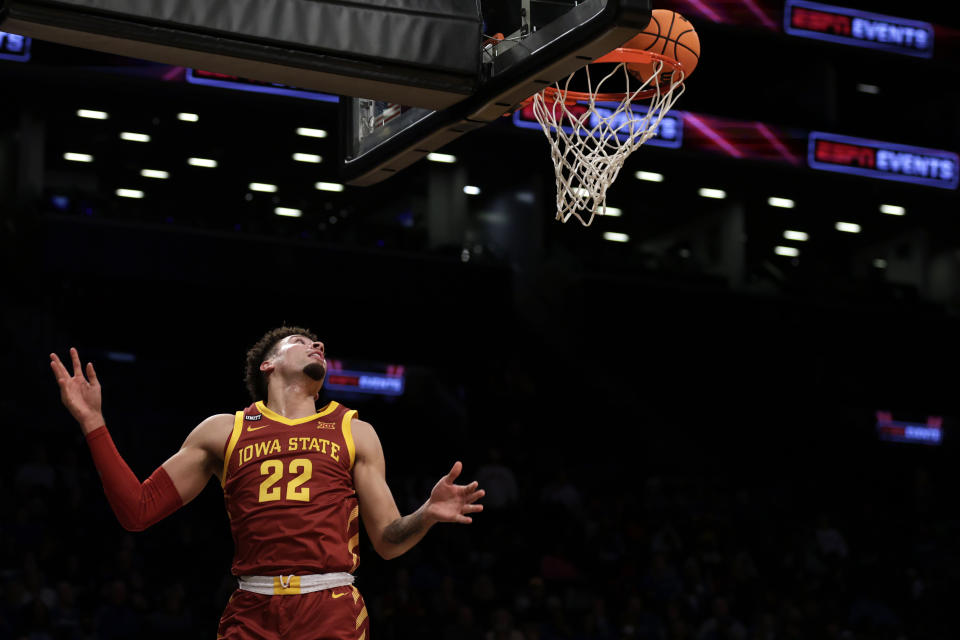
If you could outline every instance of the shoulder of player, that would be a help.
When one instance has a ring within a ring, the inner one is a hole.
[[[376,437],[376,432],[371,424],[355,417],[351,419],[351,430],[355,438],[358,437]]]
[[[379,448],[379,439],[373,426],[369,423],[354,417],[351,421],[351,431],[357,451],[362,455],[364,452]]]
[[[216,414],[207,418],[194,428],[185,441],[184,446],[198,446],[214,453],[221,451],[234,426],[235,418],[234,414]]]

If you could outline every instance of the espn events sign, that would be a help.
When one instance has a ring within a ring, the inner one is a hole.
[[[929,416],[925,423],[900,421],[894,420],[892,414],[887,411],[876,411],[876,427],[879,438],[886,441],[904,443],[914,443],[937,446],[943,443],[943,418],[939,416]]]
[[[930,23],[923,22],[801,0],[786,0],[784,15],[784,30],[791,35],[816,39],[926,58],[932,57],[934,48],[934,28]]]
[[[28,61],[30,57],[30,38],[6,32],[0,31],[0,60]]]
[[[338,370],[331,369],[324,386],[329,390],[392,396],[399,396],[404,393],[405,379],[403,375],[393,375],[381,373]]]
[[[576,102],[566,108],[574,118],[583,118],[582,124],[575,129],[580,136],[590,135],[599,138],[601,134],[601,119],[606,120],[619,140],[625,142],[630,139],[633,131],[639,131],[641,127],[631,127],[630,120],[642,120],[648,112],[647,106],[630,104],[631,114],[620,110],[618,103],[596,102],[592,110],[586,102]],[[683,145],[683,118],[678,112],[664,113],[653,135],[644,144],[677,149]],[[518,127],[539,130],[543,129],[535,116],[533,104],[530,104],[513,112],[512,118],[513,124]],[[566,134],[573,135],[575,128],[565,120],[560,126]]]
[[[948,189],[957,189],[960,172],[960,157],[956,153],[940,150],[910,146],[813,131],[808,136],[808,165],[815,169],[859,175],[867,177],[911,183]]]

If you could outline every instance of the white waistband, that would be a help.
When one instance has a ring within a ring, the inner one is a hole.
[[[338,572],[334,573],[299,575],[273,576],[242,576],[238,577],[240,589],[264,595],[291,595],[304,594],[327,589],[353,585],[354,577],[351,573]]]

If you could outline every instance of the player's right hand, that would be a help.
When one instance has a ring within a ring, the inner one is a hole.
[[[73,375],[69,374],[66,368],[55,353],[50,353],[50,365],[60,389],[62,402],[87,433],[104,424],[101,408],[101,387],[95,372],[92,362],[86,365],[86,378],[76,349],[71,347],[70,351],[73,368]]]

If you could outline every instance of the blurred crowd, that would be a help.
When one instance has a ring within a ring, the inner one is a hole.
[[[666,458],[652,454],[654,437],[621,439],[617,430],[585,422],[577,429],[551,432],[550,425],[571,417],[560,405],[540,414],[539,428],[530,427],[537,411],[521,411],[516,397],[499,420],[461,426],[460,436],[439,437],[431,450],[416,450],[425,440],[398,437],[415,425],[381,423],[390,484],[403,513],[419,506],[453,454],[465,460],[464,480],[477,479],[486,491],[485,510],[471,525],[439,525],[409,554],[387,563],[375,555],[364,537],[357,583],[369,606],[372,638],[387,640],[436,638],[442,640],[693,640],[906,639],[955,637],[952,601],[960,571],[955,518],[936,458],[915,449],[865,447],[861,457],[839,465],[844,456],[751,466],[728,451],[700,452],[695,440]],[[142,534],[122,531],[110,511],[81,436],[60,406],[48,411],[52,425],[31,428],[30,412],[6,402],[6,462],[0,474],[0,640],[118,640],[126,638],[214,638],[220,613],[235,584],[228,572],[232,548],[219,488],[214,483],[192,504]],[[147,434],[139,441],[129,415],[112,426],[119,447],[142,479],[172,451],[157,452]],[[373,410],[389,418],[390,407]]]

